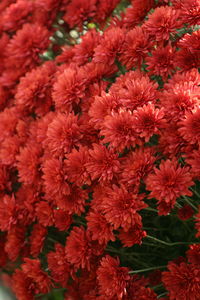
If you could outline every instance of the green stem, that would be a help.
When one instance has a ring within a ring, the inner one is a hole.
[[[122,66],[122,65],[117,58],[116,60],[115,58],[115,63],[120,71],[123,75],[126,73],[126,70],[124,66]]]
[[[182,196],[182,197],[188,205],[190,205],[197,213],[198,211],[198,210],[196,206],[192,203],[190,201],[186,196]]]
[[[164,296],[168,294],[168,292],[165,292],[163,293],[159,295],[158,295],[157,299],[159,299]]]
[[[146,207],[148,208],[144,208],[144,210],[150,211],[158,213],[157,209],[155,209],[150,207]]]
[[[136,270],[134,271],[130,271],[129,274],[135,274],[139,273],[146,272],[154,270],[163,269],[167,267],[165,266],[158,266],[154,267],[150,267],[145,269]]]
[[[193,244],[192,240],[191,242],[174,242],[172,243],[166,242],[162,240],[156,238],[152,236],[147,235],[146,238],[148,238],[164,245],[168,246],[183,245]]]
[[[197,191],[190,187],[189,189],[200,199],[200,195]]]

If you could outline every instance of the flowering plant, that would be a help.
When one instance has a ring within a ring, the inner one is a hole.
[[[86,300],[153,300],[157,299],[200,300],[200,65],[200,0],[5,0],[1,0],[0,7],[0,213],[0,257],[1,277],[11,288],[19,300],[45,299]]]

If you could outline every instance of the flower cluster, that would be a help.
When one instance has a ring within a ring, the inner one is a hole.
[[[200,142],[200,0],[194,0],[38,0],[2,0],[0,4],[0,209],[0,266],[3,274],[8,273],[7,280],[18,300],[40,299],[53,291],[66,300],[154,300],[158,299],[183,300],[200,300],[200,248],[198,240],[200,231]]]

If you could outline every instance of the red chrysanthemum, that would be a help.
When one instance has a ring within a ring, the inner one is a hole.
[[[150,35],[155,36],[156,41],[161,41],[170,39],[169,38],[171,33],[175,33],[177,28],[179,28],[181,24],[180,20],[179,22],[180,13],[179,11],[170,6],[162,6],[157,8],[156,8],[153,13],[149,16],[148,20],[144,23],[143,27]]]
[[[0,228],[2,231],[6,231],[10,230],[11,227],[17,223],[17,212],[16,203],[14,195],[11,196],[7,195],[6,195],[1,199],[0,204]]]
[[[148,206],[143,202],[144,195],[141,194],[139,195],[132,192],[131,193],[123,186],[118,187],[115,185],[113,185],[112,188],[107,188],[107,195],[103,196],[102,199],[101,209],[107,221],[114,226],[114,229],[119,229],[117,228],[122,227],[124,231],[128,231],[132,227],[137,224],[141,222],[141,216],[137,212]]]
[[[180,1],[181,14],[181,18],[183,23],[187,23],[190,25],[199,25],[200,23],[200,1],[198,0],[183,0],[185,1]]]
[[[119,266],[119,260],[111,257],[112,256],[106,255],[108,256],[103,257],[100,264],[99,268],[97,270],[97,277],[99,285],[99,289],[102,296],[104,295],[105,297],[110,299],[111,297],[121,300],[125,296],[127,292],[126,288],[127,288],[128,281],[130,280],[130,276],[128,273],[128,268]]]
[[[33,229],[30,235],[30,253],[33,257],[37,257],[40,253],[42,250],[44,243],[45,238],[47,234],[47,228],[46,228],[41,225],[37,223],[35,225],[34,223]]]
[[[162,276],[162,280],[163,282],[170,294],[169,299],[184,300],[196,300],[200,299],[200,270],[198,266],[190,265],[192,264],[187,264],[183,262],[178,265],[172,262],[171,261],[168,265],[168,267],[169,271],[165,272],[163,272]]]
[[[87,172],[86,164],[88,161],[89,157],[89,153],[87,147],[80,147],[79,150],[73,149],[71,153],[69,153],[66,157],[67,159],[65,160],[66,170],[68,176],[68,180],[76,184],[77,185],[90,184],[91,182],[88,171]]]
[[[186,162],[191,166],[191,172],[194,177],[194,178],[199,180],[200,178],[200,149],[196,150],[193,150],[192,153],[189,153],[186,158]]]
[[[152,44],[153,44],[149,37],[149,34],[140,27],[138,26],[133,29],[126,34],[125,41],[122,48],[120,55],[120,62],[125,65],[128,70],[134,67],[140,67],[144,59],[152,48]]]
[[[145,180],[146,176],[152,171],[156,158],[154,155],[154,151],[150,148],[144,148],[140,147],[142,148],[137,149],[133,152],[132,152],[124,158],[123,163],[123,167],[121,175],[120,173],[121,180],[123,184],[129,187],[131,186],[138,187],[141,182],[141,180]]]
[[[80,128],[78,124],[78,116],[73,114],[58,113],[53,120],[48,126],[46,142],[48,146],[50,152],[55,156],[61,156],[70,152],[75,145],[79,145],[79,140],[80,140],[82,136],[81,135]]]
[[[31,24],[27,23],[21,29],[17,31],[16,35],[11,39],[7,47],[7,65],[11,68],[15,67],[24,70],[29,70],[37,65],[41,60],[38,54],[42,54],[47,48],[49,44],[49,33],[47,29],[37,24]]]
[[[31,279],[22,271],[18,269],[17,269],[13,275],[12,278],[12,287],[14,291],[16,296],[21,300],[34,300],[34,296],[36,291],[36,288]]]
[[[165,125],[164,113],[164,109],[162,107],[161,109],[155,108],[154,104],[148,104],[138,108],[133,112],[134,122],[134,127],[137,134],[140,138],[144,138],[145,142],[148,142],[151,137],[155,134],[159,134],[160,133],[160,129]]]
[[[200,257],[200,245],[198,244],[194,244],[189,246],[189,250],[187,252],[187,256],[188,260],[190,263],[198,266],[199,265]]]
[[[189,112],[185,114],[185,118],[180,122],[179,123],[180,128],[178,130],[181,135],[188,143],[192,144],[199,143],[200,139],[200,107],[193,112]]]
[[[64,211],[61,209],[55,209],[54,212],[54,220],[55,224],[54,224],[56,228],[57,228],[61,231],[67,231],[69,228],[72,222],[72,218],[69,214],[68,212]]]
[[[164,214],[165,215],[173,208],[177,198],[184,195],[191,196],[192,192],[188,188],[194,184],[188,167],[185,166],[181,168],[175,160],[167,160],[161,162],[159,168],[154,168],[154,173],[148,175],[146,182],[146,186],[147,190],[151,191],[149,197],[153,198],[154,196],[158,200],[158,204],[159,214]]]
[[[59,244],[55,244],[55,251],[49,252],[47,255],[48,267],[51,272],[51,275],[54,281],[61,284],[62,287],[65,287],[69,278],[70,274],[70,268],[69,264],[66,259],[65,254],[65,248],[61,245]]]
[[[82,227],[74,227],[70,233],[66,241],[65,251],[67,260],[72,264],[74,265],[75,269],[81,268],[90,270],[92,259],[93,259],[95,254],[101,255],[102,251],[102,247],[94,247],[94,244],[92,244],[87,231],[81,226]]]
[[[147,70],[149,70],[151,72],[148,74],[153,75],[159,75],[163,77],[163,79],[165,79],[174,72],[174,59],[175,49],[169,45],[165,47],[160,47],[150,53],[153,55],[146,58],[146,60],[147,66],[148,64]]]
[[[61,111],[70,112],[77,107],[81,100],[81,98],[83,98],[85,94],[84,92],[85,88],[84,81],[81,73],[78,73],[75,69],[71,69],[69,68],[65,70],[64,71],[64,72],[59,75],[58,76],[56,81],[53,87],[53,99],[55,103],[55,105],[58,111]]]
[[[111,113],[111,115],[107,116],[104,121],[102,126],[101,135],[104,136],[103,142],[108,143],[113,147],[119,151],[123,151],[126,147],[134,147],[138,143],[138,139],[135,131],[134,122],[134,118],[131,112],[129,111],[120,111],[117,113]]]
[[[185,204],[182,208],[179,209],[177,214],[179,218],[180,219],[184,221],[187,220],[193,216],[194,212],[194,211],[190,205]]]
[[[94,16],[96,12],[96,0],[72,0],[66,7],[66,12],[63,17],[63,18],[69,25],[71,27],[77,26],[82,27],[83,22],[88,20]]]
[[[2,23],[2,28],[4,31],[13,32],[14,32],[21,28],[22,25],[27,22],[30,18],[31,13],[33,8],[32,2],[31,2],[24,0],[19,0],[15,3],[14,3],[7,7],[7,8],[2,16],[1,25]]]
[[[107,64],[111,66],[118,57],[118,56],[121,51],[125,36],[123,30],[120,28],[115,27],[115,28],[108,29],[104,34],[104,35],[99,45],[96,47],[94,51],[95,51],[93,61],[96,63],[102,63]]]
[[[139,246],[142,242],[142,237],[143,239],[146,235],[146,231],[143,231],[142,228],[142,222],[138,222],[137,224],[132,227],[127,231],[125,231],[121,229],[119,232],[119,238],[122,243],[124,247],[131,247],[136,244],[139,244]]]
[[[21,110],[30,112],[30,113],[34,111],[37,114],[42,115],[48,112],[52,105],[51,91],[52,87],[52,83],[53,75],[56,69],[54,63],[46,63],[39,67],[30,71],[30,72],[26,73],[25,77],[20,78],[20,82],[17,87],[17,91],[15,95],[15,103]]]
[[[89,150],[89,160],[87,164],[86,162],[86,168],[92,179],[93,180],[98,179],[101,183],[105,183],[112,180],[114,178],[118,175],[120,168],[120,163],[118,157],[118,155],[114,153],[115,152],[111,149],[107,149],[104,145],[93,144],[93,149]]]
[[[36,206],[36,215],[38,219],[39,224],[43,225],[44,227],[51,226],[52,226],[54,222],[53,217],[53,211],[52,209],[47,202],[43,201],[40,201]]]
[[[96,211],[90,211],[88,215],[86,216],[87,224],[88,231],[92,233],[91,234],[92,240],[99,240],[97,241],[101,244],[105,244],[110,241],[115,241],[115,237],[113,232],[113,228],[111,224],[109,223],[108,222],[102,214]]]

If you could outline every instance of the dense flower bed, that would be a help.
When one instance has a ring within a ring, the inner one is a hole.
[[[200,69],[200,0],[83,0],[1,0],[0,7],[0,213],[0,256],[1,276],[13,290],[18,300],[49,299],[84,300],[153,300],[157,299],[200,300]]]

